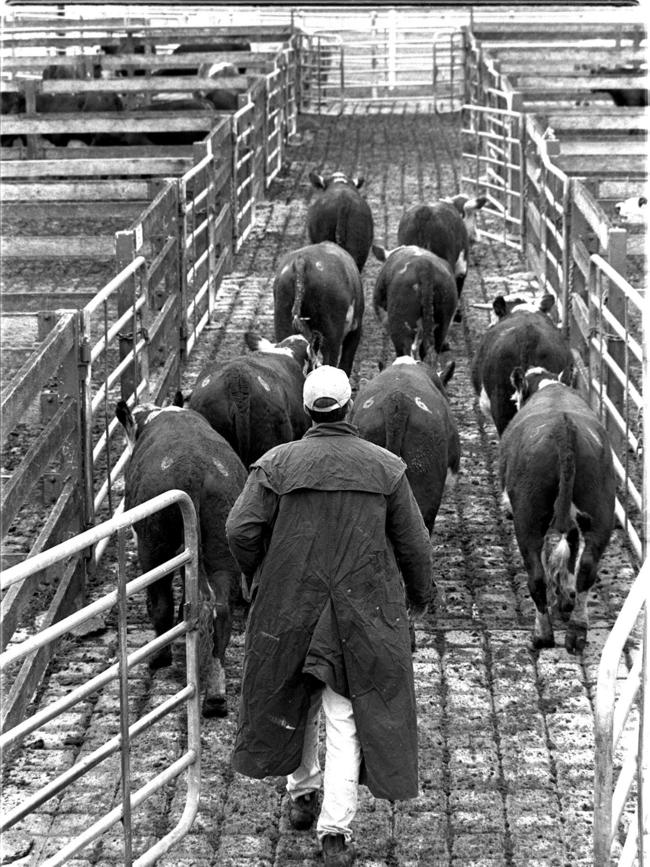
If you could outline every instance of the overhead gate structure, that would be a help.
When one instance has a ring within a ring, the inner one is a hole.
[[[161,495],[3,572],[1,587],[3,591],[116,535],[118,543],[118,588],[26,640],[8,648],[0,656],[0,669],[2,673],[40,648],[58,641],[73,629],[114,608],[118,609],[118,661],[108,665],[102,672],[32,715],[23,719],[0,736],[0,748],[5,754],[30,734],[95,693],[117,683],[119,690],[119,726],[111,738],[91,752],[77,757],[77,761],[57,777],[26,795],[24,802],[4,813],[0,821],[0,832],[7,830],[33,810],[70,786],[100,764],[119,753],[121,768],[121,803],[99,817],[86,830],[41,864],[52,867],[63,864],[118,822],[122,823],[124,838],[124,867],[152,865],[188,831],[197,813],[200,789],[200,721],[199,646],[198,531],[194,507],[188,495],[176,490]],[[183,518],[185,543],[183,550],[170,560],[130,581],[126,577],[125,532],[140,520],[170,506],[178,507]],[[166,633],[136,647],[127,632],[129,600],[159,579],[183,566],[185,574],[184,618]],[[185,636],[186,685],[144,715],[131,723],[132,709],[129,699],[129,672],[168,643]],[[187,708],[187,744],[169,765],[136,790],[132,792],[131,771],[131,744],[142,734],[182,706]],[[178,824],[166,835],[135,859],[133,849],[137,806],[185,771],[187,786],[185,806]]]
[[[339,33],[321,32],[300,35],[301,88],[300,103],[302,112],[324,114],[341,113],[349,106],[366,105],[389,106],[398,101],[422,102],[430,110],[445,112],[460,110],[464,100],[464,42],[461,30],[449,27],[436,29],[428,28],[417,30],[399,25],[396,10],[389,10],[385,19],[375,12],[371,14],[368,31]]]

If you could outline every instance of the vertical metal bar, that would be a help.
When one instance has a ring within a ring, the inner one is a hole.
[[[126,587],[125,529],[118,529],[118,627],[120,704],[121,766],[125,867],[132,867],[132,847],[130,755],[128,673],[127,619],[128,615]]]
[[[650,663],[650,614],[646,601],[644,617],[643,638],[643,655],[641,689],[638,752],[639,757],[637,775],[638,809],[638,857],[639,867],[648,867],[650,863],[650,710],[650,685],[648,681],[648,675]]]

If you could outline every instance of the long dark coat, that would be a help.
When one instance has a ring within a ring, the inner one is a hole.
[[[361,779],[375,796],[392,800],[414,797],[418,794],[416,709],[404,583],[409,601],[420,606],[429,600],[431,589],[431,550],[429,536],[408,483],[403,461],[384,449],[361,439],[353,426],[343,423],[314,425],[301,440],[273,448],[254,464],[246,484],[225,525],[230,547],[244,574],[253,577],[253,598],[247,626],[240,718],[233,757],[233,768],[253,778],[291,774],[300,765],[307,712],[315,678],[351,699],[363,756]]]

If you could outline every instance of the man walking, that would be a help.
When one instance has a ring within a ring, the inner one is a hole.
[[[316,830],[326,867],[346,867],[354,862],[351,825],[357,809],[358,782],[365,783],[375,797],[396,800],[418,796],[416,711],[406,595],[414,617],[423,615],[432,590],[430,538],[408,483],[402,459],[362,438],[345,418],[351,406],[349,380],[342,370],[322,365],[306,377],[302,400],[314,424],[301,440],[274,447],[253,464],[250,475],[228,518],[226,528],[230,547],[250,585],[252,600],[247,627],[239,722],[232,767],[251,778],[288,774],[287,789],[291,797],[290,822],[296,829],[308,829],[318,814]],[[326,744],[324,776],[318,761],[318,727],[321,708],[325,719]],[[322,782],[323,796],[319,813],[317,798]]]

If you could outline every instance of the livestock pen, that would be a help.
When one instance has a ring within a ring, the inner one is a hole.
[[[438,600],[419,634],[414,659],[420,724],[421,794],[415,801],[398,804],[376,802],[363,790],[356,826],[362,864],[592,864],[596,682],[602,648],[638,570],[639,553],[622,528],[617,529],[590,600],[591,636],[584,653],[572,658],[559,648],[535,654],[526,647],[534,612],[512,530],[499,502],[496,431],[480,417],[470,386],[469,364],[489,319],[480,307],[499,293],[539,294],[551,286],[562,301],[569,291],[537,255],[524,259],[520,237],[496,206],[484,219],[464,291],[464,321],[450,332],[456,371],[448,389],[463,443],[458,489],[447,492],[432,535]],[[89,275],[73,312],[58,312],[34,301],[30,309],[12,314],[28,324],[39,351],[3,390],[3,413],[11,406],[12,434],[4,459],[23,456],[25,439],[54,407],[58,428],[47,427],[47,441],[56,446],[65,423],[69,444],[79,435],[87,453],[111,438],[115,448],[95,463],[68,447],[55,454],[39,441],[39,462],[29,453],[12,490],[52,477],[76,490],[87,511],[76,524],[64,523],[67,536],[104,517],[87,509],[104,487],[111,487],[111,511],[117,511],[124,457],[110,417],[110,400],[122,392],[163,399],[179,384],[187,393],[204,365],[218,365],[243,352],[242,333],[252,327],[271,337],[273,269],[281,255],[305,242],[304,218],[312,193],[307,174],[314,166],[364,174],[378,242],[393,246],[400,215],[409,204],[453,193],[475,177],[476,156],[462,158],[469,133],[459,114],[423,111],[420,97],[396,92],[390,100],[344,101],[342,113],[299,114],[288,125],[281,166],[270,181],[257,184],[253,214],[237,235],[237,206],[213,207],[210,191],[196,208],[198,222],[232,221],[208,270],[212,301],[200,329],[188,340],[183,272],[194,274],[194,260],[184,261],[182,251],[192,250],[192,217],[186,209],[210,183],[233,165],[216,128],[173,179],[137,179],[142,210],[116,232],[112,275]],[[69,789],[33,808],[3,834],[6,850],[16,863],[45,863],[105,813],[121,814],[120,761],[117,751],[95,768],[89,760],[95,748],[124,734],[125,699],[115,678],[6,750],[4,799],[10,815],[49,778],[85,764],[89,772]],[[315,840],[290,830],[282,779],[253,782],[231,772],[228,760],[236,726],[233,714],[225,720],[201,720],[201,795],[195,820],[185,837],[158,864],[277,864],[318,862]],[[151,635],[143,599],[134,596],[124,625],[100,601],[127,577],[138,575],[133,549],[113,543],[101,550],[97,533],[79,566],[86,600],[97,606],[60,641],[28,711],[38,713],[103,673],[127,651],[137,655]],[[193,730],[181,705],[148,731],[138,721],[155,715],[182,683],[183,661],[176,651],[174,670],[153,674],[140,662],[128,671],[129,717],[134,726],[130,770],[132,791],[184,757]],[[196,779],[169,779],[145,803],[136,798],[126,830],[135,859],[174,830],[195,793]],[[393,356],[380,326],[368,314],[352,377],[354,389]],[[118,824],[69,857],[79,864],[125,863],[123,835]],[[28,521],[40,529],[44,519],[28,493],[27,510],[2,543],[24,567],[24,553],[36,553]],[[241,672],[245,609],[237,606],[235,632],[228,653],[230,706],[235,708]],[[98,342],[114,341],[109,365],[97,367],[93,330],[89,342],[78,341],[87,318],[102,311]],[[639,668],[641,641],[638,627],[626,644],[619,675]],[[108,431],[93,432],[82,402],[94,401],[101,391]],[[38,258],[29,283],[47,287],[53,260]],[[632,815],[628,807],[614,836],[614,858],[619,856]],[[16,273],[7,274],[2,300],[22,284],[20,253]],[[11,654],[35,628],[26,619],[8,646]],[[371,258],[362,275],[367,296],[380,265]],[[61,565],[51,563],[45,581],[57,593]],[[71,291],[79,275],[68,269],[56,289]],[[27,184],[15,177],[17,201],[31,200]],[[119,219],[119,190],[130,186],[122,176],[115,186],[113,213]],[[33,576],[23,594],[31,599],[42,573]],[[60,459],[56,472],[44,473],[52,456]],[[229,241],[229,249],[219,272],[212,271]],[[534,214],[534,197],[516,215]],[[47,617],[36,618],[35,631],[51,626]],[[629,736],[638,715],[635,709],[624,729]],[[40,606],[23,602],[27,614],[38,615]],[[644,538],[639,513],[630,516]],[[199,259],[213,245],[199,242]],[[24,163],[23,173],[36,171],[29,158]],[[530,238],[532,251],[548,248]],[[537,160],[549,160],[542,143]]]

